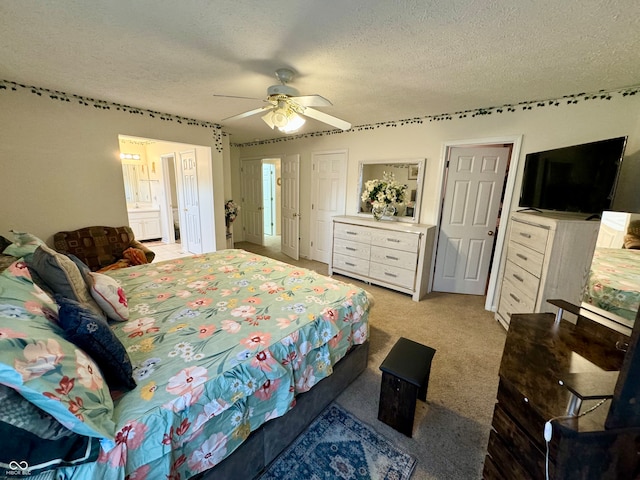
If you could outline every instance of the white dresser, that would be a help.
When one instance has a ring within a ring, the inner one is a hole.
[[[585,214],[539,213],[516,212],[512,214],[510,219],[506,261],[502,273],[500,296],[496,318],[507,329],[512,313],[533,313],[557,310],[545,301],[549,299],[562,299],[578,305],[581,303],[582,291],[587,278],[599,229],[600,222],[596,220],[587,221]]]
[[[433,225],[416,224],[388,221],[377,221],[362,217],[346,216],[333,217],[333,248],[329,271],[329,275],[336,273],[410,294],[414,301],[419,301],[429,290],[429,281],[435,229]]]

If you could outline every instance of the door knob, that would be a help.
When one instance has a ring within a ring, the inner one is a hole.
[[[488,234],[489,236],[493,236],[494,235],[494,231],[489,231]]]

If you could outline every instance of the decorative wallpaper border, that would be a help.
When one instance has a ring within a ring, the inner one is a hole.
[[[573,94],[554,99],[524,101],[519,103],[460,111],[452,113],[446,113],[354,126],[347,131],[337,130],[330,130],[255,141],[244,143],[231,143],[235,147],[245,147],[286,142],[301,139],[373,130],[381,128],[395,128],[400,126],[420,124],[425,122],[444,121],[457,119],[483,117],[488,115],[530,110],[545,107],[576,104],[581,101],[610,100],[615,96],[628,97],[640,93],[640,85],[608,90],[601,90],[597,92]],[[108,110],[114,109],[120,111],[138,115],[145,115],[165,121],[204,127],[212,130],[216,150],[221,154],[223,147],[222,138],[227,135],[219,124],[110,102],[81,96],[34,86],[29,86],[6,80],[0,80],[0,90],[7,90],[16,91],[20,89],[28,90],[39,97],[45,95],[53,100],[67,102],[75,102],[84,106],[91,106],[97,109]]]
[[[640,93],[640,85],[610,90],[603,90],[593,93],[581,93],[568,95],[555,99],[525,101],[515,104],[505,104],[501,106],[497,106],[460,111],[452,113],[445,113],[377,123],[354,126],[348,131],[332,130],[281,137],[238,144],[234,143],[230,146],[239,147],[244,147],[283,142],[299,139],[372,130],[383,128],[393,128],[407,125],[422,124],[426,122],[443,121],[457,119],[481,117],[494,114],[499,114],[520,111],[527,111],[537,108],[553,106],[558,106],[562,104],[572,105],[581,101],[600,100],[610,100],[615,96],[628,97]]]
[[[211,129],[215,144],[216,151],[221,154],[223,150],[223,143],[222,138],[227,135],[222,131],[222,126],[215,123],[159,112],[106,101],[39,87],[26,85],[6,80],[0,80],[0,90],[11,91],[16,91],[19,89],[27,90],[36,95],[41,97],[46,96],[53,100],[71,103],[76,103],[84,106],[102,110],[113,110],[124,112],[135,115],[145,115],[151,118],[193,126],[198,126]]]

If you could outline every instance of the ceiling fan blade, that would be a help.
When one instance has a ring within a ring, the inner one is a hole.
[[[221,122],[231,121],[240,119],[248,117],[263,112],[272,108],[273,108],[273,105],[268,105],[236,115],[222,119]]]
[[[332,106],[332,103],[326,98],[316,94],[317,95],[295,96],[291,98],[291,99],[301,106],[308,107],[317,107]]]
[[[264,99],[251,97],[241,96],[226,95],[216,94],[212,94],[212,96],[222,98],[230,98],[239,99],[258,100],[262,100]]]
[[[323,112],[310,108],[305,108],[302,115],[304,115],[322,122],[333,126],[342,130],[349,130],[351,127],[351,123],[345,121],[327,114]]]

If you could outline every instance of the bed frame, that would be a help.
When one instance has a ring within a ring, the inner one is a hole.
[[[297,396],[295,407],[283,416],[269,421],[253,432],[243,444],[231,455],[218,465],[194,478],[201,480],[211,480],[225,478],[253,479],[260,475],[279,454],[283,452],[338,395],[365,370],[368,362],[369,340],[363,344],[352,348],[348,354],[335,365],[332,375],[322,380],[309,391]]]

